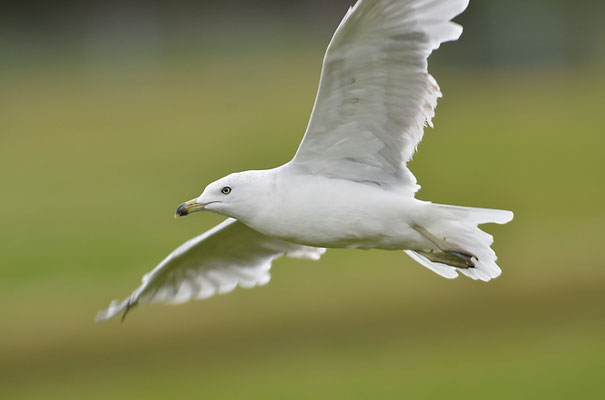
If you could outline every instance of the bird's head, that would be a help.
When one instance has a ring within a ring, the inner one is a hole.
[[[197,211],[209,211],[228,216],[237,218],[239,213],[243,210],[247,209],[251,198],[255,198],[255,182],[258,180],[255,174],[256,171],[246,171],[244,172],[234,173],[209,184],[198,197],[183,203],[176,210],[175,217],[184,216]]]

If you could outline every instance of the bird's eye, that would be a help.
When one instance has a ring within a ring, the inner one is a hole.
[[[222,194],[227,195],[232,191],[231,187],[227,186],[226,186],[222,188],[221,191]]]

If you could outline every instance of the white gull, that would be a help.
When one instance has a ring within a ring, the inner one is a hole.
[[[414,198],[419,186],[406,165],[423,135],[424,125],[430,125],[441,91],[427,69],[427,58],[441,43],[458,39],[463,29],[450,20],[466,9],[469,0],[359,0],[347,13],[335,32],[325,55],[318,93],[306,133],[293,160],[274,169],[233,173],[208,185],[200,196],[179,206],[177,216],[205,210],[230,217],[222,223],[179,247],[142,279],[142,284],[123,302],[114,301],[96,320],[106,320],[124,310],[124,315],[136,304],[155,302],[178,303],[228,292],[238,286],[251,287],[268,283],[271,262],[282,255],[298,258],[320,259],[326,248],[349,248],[403,250],[417,262],[446,278],[456,278],[459,272],[471,278],[487,281],[501,274],[492,245],[493,237],[477,227],[484,223],[506,223],[514,217],[510,211],[441,205]]]

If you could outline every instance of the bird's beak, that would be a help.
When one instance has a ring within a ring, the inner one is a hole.
[[[193,212],[200,211],[204,210],[205,204],[203,203],[199,203],[196,198],[188,201],[181,204],[177,209],[175,213],[175,218],[179,217],[180,216],[185,216]]]

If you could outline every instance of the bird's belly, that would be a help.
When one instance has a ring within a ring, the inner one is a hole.
[[[334,199],[324,205],[319,201],[313,201],[309,204],[302,204],[295,202],[285,207],[280,207],[281,212],[274,212],[250,225],[262,233],[288,241],[315,247],[342,248],[351,248],[410,249],[423,240],[413,228],[408,213],[402,205],[401,199],[395,203],[385,201],[385,204],[375,204],[361,202],[341,201]]]

